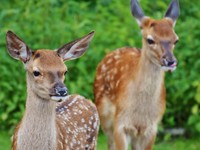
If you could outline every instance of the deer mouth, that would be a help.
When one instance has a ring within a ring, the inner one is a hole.
[[[167,72],[168,71],[172,72],[176,70],[177,65],[177,61],[176,60],[172,60],[170,61],[166,59],[163,59],[162,64],[161,66],[162,70]]]
[[[63,96],[57,95],[50,95],[51,100],[58,102],[61,102],[65,100],[68,96],[68,95]]]
[[[68,95],[68,89],[64,86],[57,86],[52,89],[54,90],[51,90],[51,92],[50,96],[51,100],[58,102],[60,102],[66,99]]]
[[[169,65],[164,65],[161,67],[163,71],[167,71],[165,72],[169,71],[172,72],[176,70],[177,64],[175,61],[173,64]]]

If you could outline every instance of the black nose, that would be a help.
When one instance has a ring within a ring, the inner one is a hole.
[[[173,58],[169,59],[168,57],[164,56],[163,57],[163,63],[165,66],[172,67],[177,65],[177,62],[175,58]]]
[[[167,66],[169,66],[176,65],[176,61],[168,61]]]
[[[58,87],[54,90],[56,90],[56,94],[59,96],[64,96],[68,95],[68,89],[65,87]]]
[[[170,65],[174,64],[174,61],[168,61],[168,66],[172,66]]]

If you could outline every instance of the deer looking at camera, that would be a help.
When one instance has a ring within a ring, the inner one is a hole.
[[[94,85],[95,102],[98,110],[103,131],[104,131],[108,138],[108,146],[109,150],[126,150],[130,142],[132,150],[151,150],[157,131],[157,126],[162,117],[165,110],[165,99],[166,95],[164,81],[164,71],[174,71],[176,68],[177,62],[173,52],[174,47],[178,40],[178,38],[173,28],[179,15],[179,5],[178,0],[173,0],[169,6],[164,18],[160,20],[155,20],[145,16],[137,0],[131,0],[131,8],[133,16],[135,17],[142,31],[143,41],[142,49],[140,51],[136,48],[121,48],[106,55],[106,57],[98,64]]]
[[[83,55],[88,47],[91,40],[93,38],[94,32],[90,33],[84,37],[71,42],[63,46],[59,49],[55,51],[47,50],[38,50],[33,52],[20,38],[10,31],[8,31],[6,36],[8,53],[14,58],[23,61],[27,74],[27,96],[25,112],[21,121],[16,128],[12,140],[12,150],[69,150],[82,149],[93,150],[95,149],[98,131],[99,120],[98,113],[94,104],[80,95],[68,95],[67,87],[64,85],[65,73],[68,71],[63,61],[75,59]]]

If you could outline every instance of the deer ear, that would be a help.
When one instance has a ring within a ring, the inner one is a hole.
[[[178,18],[180,14],[179,1],[177,0],[172,0],[172,1],[169,6],[165,14],[165,17],[168,18],[172,19],[173,23],[174,27],[176,23],[176,21]]]
[[[89,45],[89,44],[92,39],[94,35],[94,31],[91,32],[87,35],[83,37],[73,41],[63,46],[57,50],[58,55],[64,60],[64,61],[69,60],[75,59],[83,55],[87,49]]]
[[[132,15],[136,18],[136,20],[139,25],[140,26],[141,26],[142,20],[145,16],[142,9],[139,4],[138,1],[139,0],[131,0],[131,3],[130,1]]]
[[[15,59],[20,60],[25,63],[29,60],[32,54],[31,50],[28,47],[17,35],[10,31],[8,31],[6,35],[7,48],[8,52],[12,58],[13,57]]]

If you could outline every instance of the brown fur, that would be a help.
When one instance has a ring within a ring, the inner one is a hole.
[[[177,37],[173,29],[173,25],[170,19],[155,20],[148,18],[144,18],[141,25],[143,40],[143,46],[141,51],[135,48],[122,48],[108,54],[106,56],[98,65],[94,85],[95,102],[98,110],[101,122],[102,128],[108,137],[108,148],[111,150],[124,150],[128,148],[129,139],[130,139],[133,150],[151,150],[156,136],[157,126],[162,117],[165,110],[165,99],[166,95],[164,83],[164,73],[161,67],[163,65],[162,58],[165,54],[163,46],[161,43],[167,41],[170,48],[169,54],[173,56],[173,45],[177,39]],[[147,42],[147,36],[153,37],[155,44],[150,46]]]
[[[26,108],[22,119],[16,128],[12,140],[12,150],[71,150],[80,149],[95,150],[98,132],[99,121],[97,109],[94,104],[82,96],[76,95],[67,95],[68,93],[67,87],[64,85],[65,73],[68,70],[64,63],[65,60],[70,60],[75,59],[84,54],[94,34],[94,31],[85,36],[77,40],[71,42],[65,45],[56,51],[48,50],[38,50],[34,52],[16,35],[12,32],[8,31],[6,36],[8,52],[12,58],[23,61],[27,74],[27,93]]]
[[[77,95],[73,95],[69,96],[66,100],[58,104],[56,109],[56,103],[52,101],[43,100],[32,92],[32,87],[30,83],[30,76],[28,72],[27,76],[28,90],[28,97],[26,105],[26,111],[20,124],[16,127],[12,142],[12,149],[14,150],[27,148],[31,150],[36,148],[49,149],[56,149],[60,150],[73,149],[81,148],[79,149],[95,149],[97,138],[99,121],[98,120],[98,114],[95,106],[88,100],[81,96]],[[40,70],[43,70],[43,75],[49,78],[46,80],[53,82],[55,79],[56,74],[52,76],[48,74],[51,72],[63,72],[67,69],[62,61],[54,51],[38,50],[32,57],[28,64],[26,66],[29,72],[34,72],[33,71],[34,66],[40,66]],[[39,123],[40,118],[48,118],[48,116],[43,115],[52,115],[54,116],[49,116],[52,123],[52,127],[55,127],[55,135],[51,135],[57,140],[51,142],[52,139],[47,138],[44,132],[48,133],[52,131],[45,131],[51,123],[47,121],[45,126],[45,120],[43,119]],[[49,85],[49,83],[43,79],[36,81],[43,85],[45,84]],[[45,146],[46,140],[51,140],[49,148]],[[24,142],[20,140],[26,137],[26,141],[23,145],[19,144]],[[36,54],[38,57],[38,53],[41,56],[34,60]],[[27,121],[31,125],[29,126],[25,126]],[[44,108],[41,111],[37,106]],[[39,131],[40,126],[44,130]],[[26,116],[30,117],[27,120]],[[40,116],[36,116],[37,113]],[[26,135],[24,136],[24,132]],[[55,146],[53,143],[55,142]]]
[[[77,148],[86,149],[95,149],[97,138],[99,121],[98,123],[98,115],[96,109],[96,107],[90,101],[85,99],[85,98],[78,95],[71,95],[63,102],[58,104],[56,110],[56,114],[57,138],[57,144],[56,149],[60,150],[73,149],[79,149]],[[17,150],[17,144],[18,132],[20,127],[20,123],[15,129],[15,132],[13,136],[12,144],[12,148],[13,150]],[[83,124],[83,118],[85,123]],[[87,125],[87,127],[85,126],[84,125]],[[68,109],[69,111],[66,110]]]
[[[63,143],[65,143],[66,139],[68,140],[68,146],[67,144],[63,144],[63,148],[62,148],[61,144],[58,146],[60,146],[59,150],[62,149],[78,149],[78,148],[83,149],[95,149],[97,138],[99,121],[98,123],[98,114],[95,107],[93,103],[89,101],[84,99],[84,98],[77,95],[71,95],[69,99],[58,105],[56,110],[57,114],[57,124],[59,128],[62,131],[59,133],[66,133],[64,134],[60,134],[58,139]],[[74,142],[73,146],[71,147],[70,143],[72,143]],[[71,111],[66,111],[67,109],[72,110],[74,110],[70,112]],[[83,113],[86,112],[87,110],[87,113]],[[65,120],[65,122],[62,121]]]

